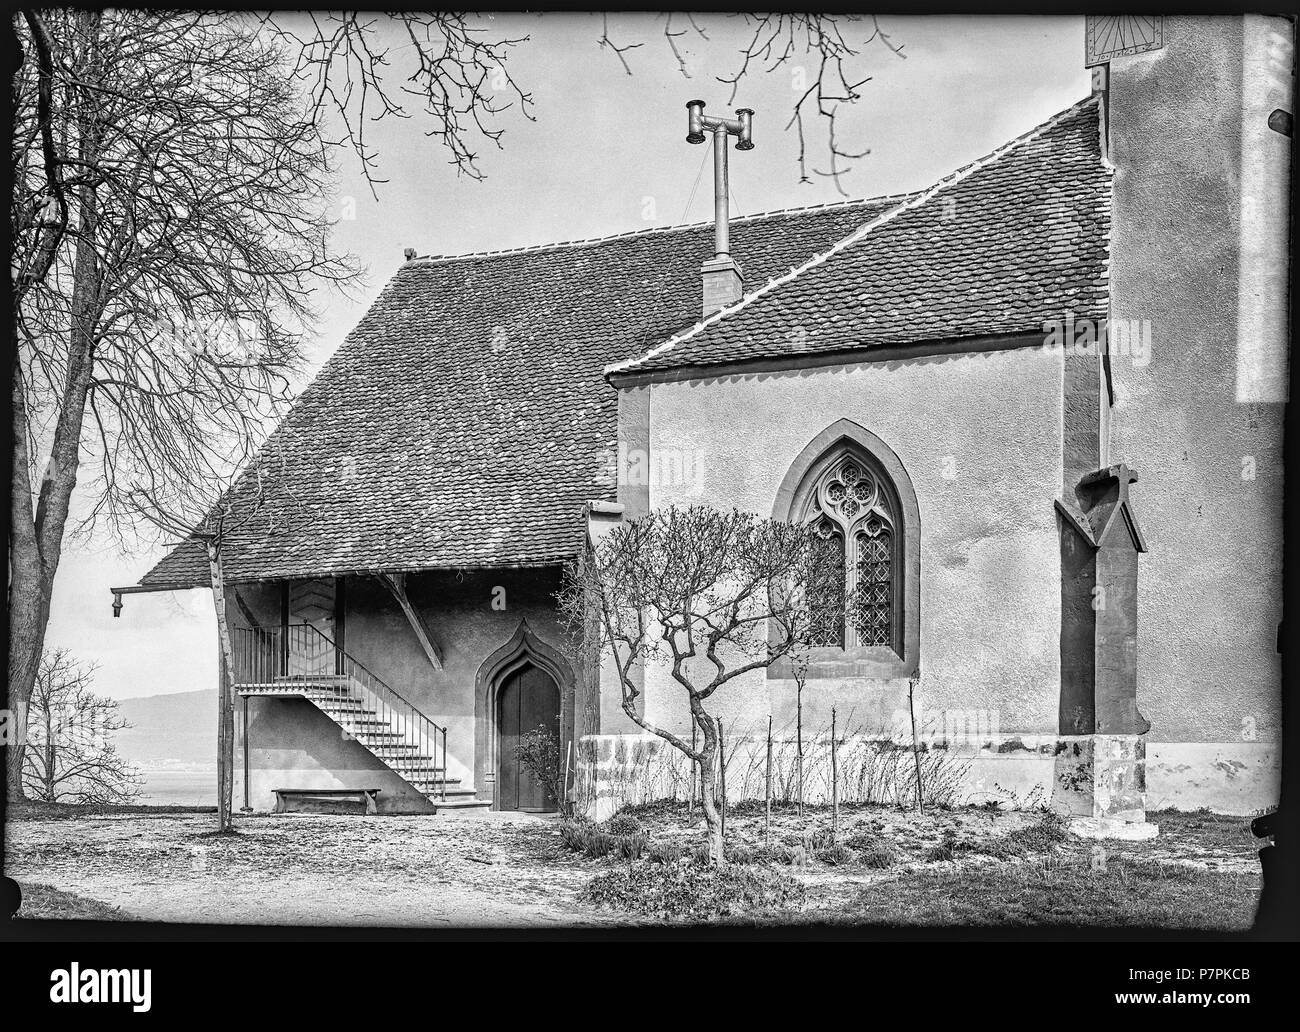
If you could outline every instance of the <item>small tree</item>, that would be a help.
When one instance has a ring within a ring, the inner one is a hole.
[[[555,801],[560,812],[567,817],[569,809],[566,797],[565,775],[558,734],[543,724],[521,735],[516,751],[520,766],[543,785],[548,797]]]
[[[711,862],[723,862],[722,824],[715,793],[718,723],[705,707],[720,687],[750,672],[765,669],[780,658],[803,655],[813,638],[819,601],[807,586],[825,582],[825,572],[835,561],[834,551],[808,527],[764,519],[738,511],[722,512],[703,506],[660,509],[614,529],[570,565],[560,604],[576,636],[595,625],[600,648],[613,658],[619,680],[623,710],[637,725],[667,742],[699,765]],[[647,661],[670,664],[671,676],[687,697],[692,723],[702,741],[698,746],[645,718],[633,670]]]
[[[29,710],[28,737],[24,758],[23,778],[26,794],[45,803],[124,803],[139,795],[141,779],[137,769],[119,754],[110,736],[130,726],[118,713],[117,701],[93,694],[91,687],[96,666],[79,663],[65,648],[42,655]]]

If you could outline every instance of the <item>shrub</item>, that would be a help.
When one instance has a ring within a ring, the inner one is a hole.
[[[632,861],[639,860],[650,844],[648,834],[609,836],[614,842],[614,851],[620,860]]]
[[[605,825],[605,829],[612,835],[638,835],[644,833],[645,829],[640,820],[631,814],[620,812],[609,818]]]
[[[795,849],[787,845],[779,844],[773,844],[758,850],[758,858],[764,862],[790,865],[793,861]]]
[[[593,830],[589,823],[581,821],[565,821],[560,826],[559,832],[561,843],[564,847],[576,852],[584,852]]]
[[[593,878],[578,897],[585,903],[660,918],[696,921],[719,917],[730,917],[776,909],[798,909],[803,905],[805,888],[787,875],[765,869],[736,865],[726,865],[716,868],[684,861],[671,864],[648,864],[608,871]]]
[[[743,865],[758,862],[760,858],[760,851],[742,842],[725,845],[724,856],[728,862]]]
[[[953,830],[947,829],[941,842],[927,850],[925,857],[926,861],[939,862],[953,861],[957,853],[967,850],[968,844],[959,840]]]
[[[854,851],[842,843],[825,847],[817,852],[817,859],[823,863],[834,866],[853,862],[856,858]]]
[[[1009,834],[1007,838],[1015,838],[1029,852],[1050,852],[1053,846],[1066,840],[1066,820],[1051,810],[1045,810],[1037,822],[1018,831]]]
[[[544,786],[547,798],[554,802],[562,813],[567,814],[569,807],[565,790],[565,773],[558,734],[543,725],[522,734],[515,751],[521,767],[535,778]]]
[[[584,853],[590,858],[597,859],[607,856],[618,848],[619,838],[600,831],[594,831]]]
[[[875,869],[884,869],[892,866],[895,861],[895,852],[893,846],[886,841],[880,840],[868,846],[858,849],[859,860],[864,866]]]
[[[648,856],[651,861],[662,864],[670,864],[679,862],[685,854],[685,850],[681,842],[673,840],[652,843]]]
[[[883,869],[892,866],[895,861],[895,848],[889,840],[865,833],[857,833],[846,840],[845,845],[856,852],[859,862],[870,868]]]

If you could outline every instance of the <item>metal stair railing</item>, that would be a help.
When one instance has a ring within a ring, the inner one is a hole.
[[[263,628],[235,628],[232,632],[235,669],[231,680],[237,685],[276,688],[297,684],[313,686],[317,696],[327,700],[354,701],[371,710],[375,718],[398,734],[400,741],[415,748],[409,759],[416,763],[395,766],[398,756],[378,757],[405,780],[436,787],[441,799],[446,799],[447,759],[447,729],[431,720],[404,697],[311,624],[290,624],[287,630]],[[437,763],[439,742],[442,756],[441,769]],[[422,788],[422,795],[434,794]]]

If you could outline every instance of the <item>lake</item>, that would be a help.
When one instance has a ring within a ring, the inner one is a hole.
[[[178,770],[143,770],[142,795],[133,802],[143,805],[215,806],[217,797],[217,772],[213,769],[196,771]]]

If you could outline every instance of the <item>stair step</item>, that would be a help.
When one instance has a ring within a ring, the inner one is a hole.
[[[450,799],[444,800],[432,797],[428,800],[434,804],[439,812],[444,810],[457,811],[488,810],[492,805],[490,801],[480,800],[473,797],[473,793],[468,793],[472,798],[460,799]]]
[[[395,729],[391,720],[381,718],[376,710],[346,690],[338,690],[324,677],[313,679],[308,683],[290,678],[285,680],[303,688],[303,695],[345,730],[355,740],[387,767],[422,794],[440,810],[472,810],[489,808],[491,803],[478,800],[475,790],[461,788],[461,778],[446,778],[446,769],[438,763],[436,757],[423,754],[419,751],[429,743],[419,744],[404,740],[406,733]],[[347,682],[348,678],[341,676],[335,679],[338,683]]]

